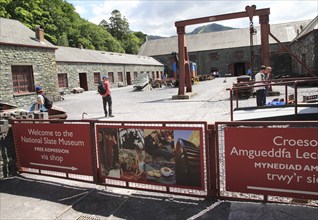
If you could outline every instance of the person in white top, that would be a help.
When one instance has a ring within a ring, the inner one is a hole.
[[[255,75],[255,81],[256,83],[254,85],[259,87],[255,87],[256,93],[256,98],[257,106],[262,106],[264,105],[265,91],[265,86],[260,86],[263,85],[262,81],[265,81],[265,75],[264,73],[266,69],[266,66],[262,66],[260,72]]]

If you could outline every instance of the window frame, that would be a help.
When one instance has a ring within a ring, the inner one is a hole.
[[[13,94],[16,95],[22,95],[35,92],[34,77],[33,66],[31,65],[11,65],[12,82],[13,88]]]
[[[108,74],[109,82],[114,83],[114,73],[112,72],[108,72]]]
[[[58,87],[61,88],[67,88],[69,87],[68,82],[68,77],[67,73],[58,73]]]
[[[93,74],[93,78],[94,84],[98,84],[101,80],[101,76],[100,72],[94,72]]]

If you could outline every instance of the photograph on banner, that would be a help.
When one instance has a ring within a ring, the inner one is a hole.
[[[120,147],[121,149],[142,150],[143,150],[144,146],[144,137],[143,130],[141,129],[124,128],[120,128],[119,131],[120,142],[119,140]]]
[[[202,185],[202,176],[203,178],[201,162],[204,160],[201,160],[202,156],[201,145],[202,145],[200,133],[198,130],[177,130],[173,133],[175,133],[176,142],[175,143],[175,150],[176,156],[175,154],[176,170],[176,185],[191,186],[198,187]]]
[[[201,146],[201,137],[200,130],[190,129],[181,130],[150,128],[145,129],[125,128],[106,128],[98,127],[99,158],[101,171],[101,177],[108,178],[116,178],[127,181],[131,181],[147,183],[153,183],[171,185],[198,187],[202,187]]]
[[[119,178],[121,176],[118,174],[116,175],[117,171],[119,168],[119,160],[118,139],[118,129],[100,129],[98,132],[98,142],[100,147],[99,149],[100,169],[102,176],[112,175],[115,177]]]

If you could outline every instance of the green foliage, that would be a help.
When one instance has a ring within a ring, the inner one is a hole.
[[[146,36],[146,35],[141,32],[137,32],[133,33],[132,32],[129,28],[129,24],[126,18],[122,17],[121,13],[117,10],[114,10],[111,17],[109,18],[109,22],[105,21],[107,20],[102,20],[98,26],[102,27],[108,31],[112,36],[118,40],[119,40],[120,44],[124,49],[126,53],[131,54],[137,54],[141,45],[145,42]]]
[[[134,32],[134,35],[140,39],[140,46],[146,41],[146,37],[147,35],[139,31],[140,32]]]
[[[145,37],[146,35],[141,32],[132,33],[129,28],[129,24],[126,18],[122,16],[118,10],[114,10],[108,21],[102,20],[98,26],[80,17],[78,13],[76,13],[73,5],[63,0],[0,0],[0,16],[3,17],[18,20],[31,29],[35,31],[35,27],[40,25],[44,30],[46,39],[56,45],[62,46],[79,47],[81,44],[84,48],[114,52],[137,54],[140,47],[145,41]]]
[[[118,10],[114,10],[112,13],[112,15],[109,19],[110,21],[111,22],[107,24],[107,29],[111,34],[113,36],[117,39],[119,40],[123,40],[129,33],[130,32],[129,27],[129,25],[127,20],[124,16],[123,18],[121,14]]]
[[[126,52],[126,53],[131,54],[137,54],[139,50],[140,46],[140,39],[138,37],[133,34],[128,34],[127,36],[126,34],[124,41],[123,39],[122,44]]]
[[[57,43],[58,45],[63,46],[67,46],[65,47],[69,46],[68,37],[67,39],[67,35],[64,31],[61,36],[58,38]]]
[[[9,18],[11,17],[9,13],[8,13],[6,9],[7,5],[12,1],[10,0],[0,0],[0,17]]]

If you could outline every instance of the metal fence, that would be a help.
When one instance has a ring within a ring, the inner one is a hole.
[[[102,185],[200,197],[211,197],[236,200],[251,200],[271,202],[290,202],[294,198],[313,200],[318,200],[317,186],[318,182],[318,145],[318,122],[218,122],[214,125],[203,122],[125,122],[117,121],[111,122],[84,120],[77,121],[65,120],[13,120],[13,133],[19,172],[23,172],[96,183]]]

